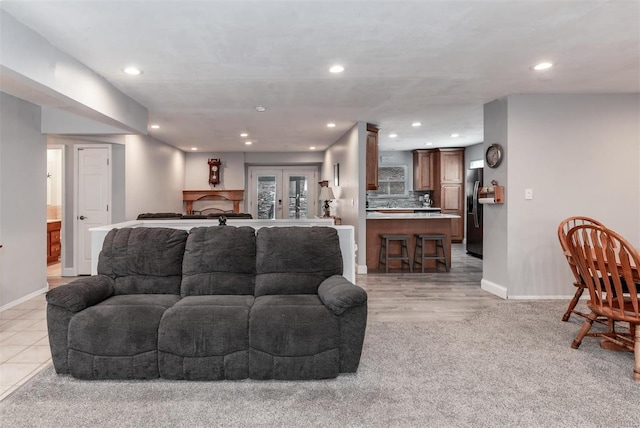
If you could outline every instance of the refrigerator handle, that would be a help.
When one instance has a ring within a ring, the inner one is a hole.
[[[478,192],[480,183],[479,181],[475,181],[474,185],[473,202],[473,213],[474,223],[476,228],[479,228],[478,204]]]

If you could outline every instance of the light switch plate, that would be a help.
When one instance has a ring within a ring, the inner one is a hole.
[[[533,190],[529,188],[528,188],[526,189],[525,190],[525,200],[532,200],[533,198]]]

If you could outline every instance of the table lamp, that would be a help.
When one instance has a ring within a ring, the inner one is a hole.
[[[324,200],[324,210],[325,212],[323,217],[325,218],[329,218],[330,216],[330,209],[329,202],[334,199],[335,199],[335,197],[331,188],[327,186],[325,187],[321,187],[321,189],[319,197],[320,200]]]

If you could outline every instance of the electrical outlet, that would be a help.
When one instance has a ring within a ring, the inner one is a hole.
[[[525,200],[532,200],[533,198],[533,190],[529,188],[528,188],[526,189],[525,190]]]

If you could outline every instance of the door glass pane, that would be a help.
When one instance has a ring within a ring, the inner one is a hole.
[[[289,190],[288,197],[288,219],[308,219],[308,188],[307,190],[308,182],[307,177],[303,175],[290,175],[288,185]]]
[[[258,219],[275,219],[276,213],[275,214],[276,194],[276,175],[265,175],[263,176],[258,176],[257,189],[257,197]]]

